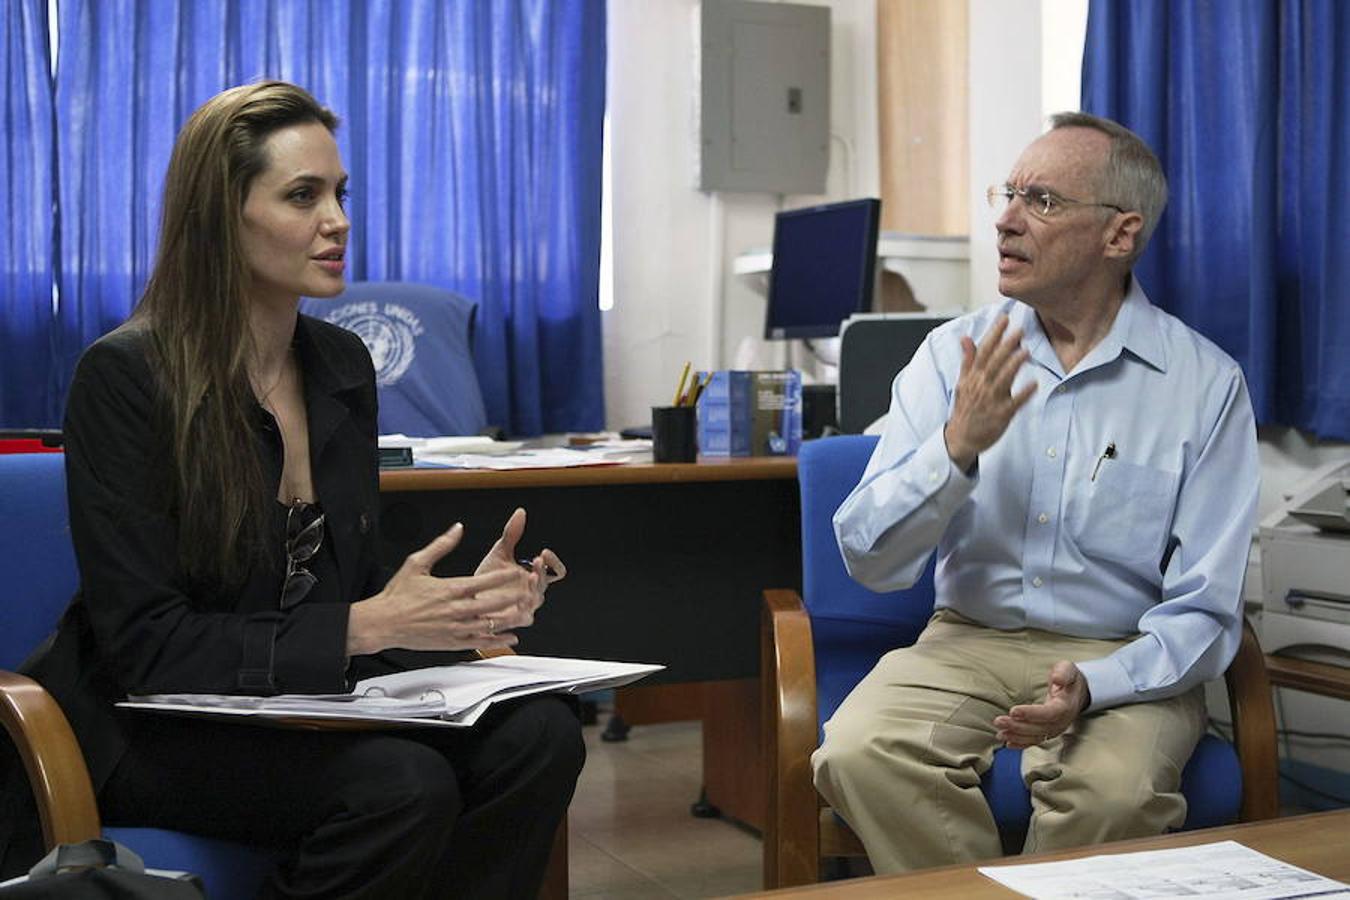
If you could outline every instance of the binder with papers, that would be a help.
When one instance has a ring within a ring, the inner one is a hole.
[[[291,694],[262,697],[239,695],[191,694],[132,695],[118,707],[191,715],[248,717],[295,722],[327,720],[378,724],[471,727],[493,703],[537,693],[579,693],[623,686],[664,668],[660,665],[536,656],[505,655],[453,665],[414,669],[362,680],[347,694]]]

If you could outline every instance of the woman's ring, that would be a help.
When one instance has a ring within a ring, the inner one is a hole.
[[[496,633],[496,624],[492,616],[484,616],[487,623],[487,633],[490,635]]]

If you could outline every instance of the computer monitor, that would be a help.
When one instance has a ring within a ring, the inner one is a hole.
[[[838,334],[842,321],[854,313],[869,311],[873,295],[881,200],[869,198],[780,212],[776,215],[765,329],[765,338],[776,339],[833,337]]]

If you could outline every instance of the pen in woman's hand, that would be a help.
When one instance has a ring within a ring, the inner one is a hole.
[[[534,563],[531,559],[518,558],[517,563],[523,568],[532,572],[534,569]],[[548,577],[554,577],[557,573],[549,565],[544,565],[543,570],[544,575]]]

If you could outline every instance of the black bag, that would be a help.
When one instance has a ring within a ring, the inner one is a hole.
[[[195,875],[183,873],[148,874],[140,857],[124,846],[108,840],[88,840],[77,844],[65,844],[58,847],[33,866],[26,878],[0,887],[0,900],[47,900],[54,897],[63,900],[205,900],[205,891],[201,879]]]

